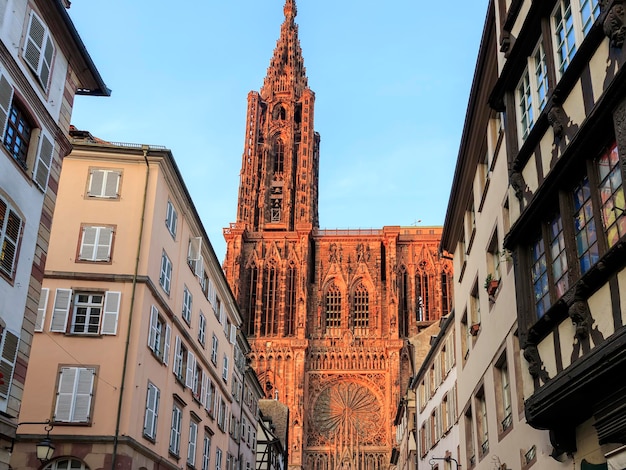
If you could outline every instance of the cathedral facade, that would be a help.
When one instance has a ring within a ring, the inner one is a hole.
[[[261,91],[249,93],[236,222],[223,231],[228,247],[223,267],[244,319],[244,329],[252,348],[250,360],[268,397],[289,406],[288,453],[289,469],[325,470],[348,469],[380,470],[388,467],[395,439],[394,418],[401,396],[405,393],[414,368],[408,338],[450,311],[452,298],[452,260],[438,253],[441,227],[393,227],[365,230],[324,230],[319,228],[318,195],[320,136],[314,129],[315,94],[309,89],[298,35],[295,0],[286,0],[284,8],[285,19]]]

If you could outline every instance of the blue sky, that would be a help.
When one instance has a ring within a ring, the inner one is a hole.
[[[319,208],[321,228],[378,228],[388,225],[443,225],[479,43],[488,0],[451,0],[445,3],[420,0],[375,1],[371,0],[297,0],[299,35],[310,87],[316,94],[315,129],[321,134]],[[111,98],[76,97],[71,123],[108,141],[160,145],[171,149],[220,262],[226,253],[222,229],[235,220],[248,91],[260,89],[283,23],[283,0],[182,0],[176,3],[163,0],[73,0],[69,13],[106,84],[112,91]]]

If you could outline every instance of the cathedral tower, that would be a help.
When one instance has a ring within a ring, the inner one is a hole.
[[[279,400],[289,408],[288,457],[290,470],[380,470],[388,468],[395,437],[394,416],[402,394],[406,392],[411,375],[411,355],[408,339],[450,311],[452,270],[450,261],[438,256],[441,227],[388,227],[364,230],[320,230],[318,216],[319,136],[314,129],[315,95],[308,86],[295,18],[297,13],[295,0],[285,0],[283,24],[261,91],[249,93],[236,222],[223,231],[228,247],[223,267],[244,319],[244,329],[251,345],[250,359],[268,398]]]

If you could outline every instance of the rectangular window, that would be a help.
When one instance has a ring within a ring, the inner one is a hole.
[[[121,293],[112,291],[104,292],[77,292],[72,296],[72,289],[57,289],[56,291],[50,327],[50,331],[86,335],[115,335],[117,331],[118,318],[120,309]],[[68,317],[71,317],[69,323],[68,327]]]
[[[193,420],[190,421],[189,434],[188,446],[187,459],[187,464],[193,467],[195,465],[196,453],[197,437],[198,427],[198,423]]]
[[[203,346],[205,345],[206,335],[206,319],[202,311],[200,311],[199,316],[199,320],[198,339],[199,343]]]
[[[90,172],[88,189],[87,193],[89,197],[102,198],[119,198],[119,187],[121,176],[120,170],[91,169]]]
[[[23,226],[22,220],[14,209],[4,200],[0,198],[0,273],[6,276],[10,279],[14,278],[17,265],[19,241],[21,237]]]
[[[229,365],[229,358],[225,353],[223,359],[223,364],[222,379],[226,382],[228,381]]]
[[[534,299],[536,309],[537,317],[541,318],[550,306],[548,275],[545,247],[543,239],[541,236],[531,245],[531,276],[533,285]]]
[[[606,152],[597,160],[596,165],[598,170],[600,202],[603,224],[606,235],[609,248],[615,245],[624,235],[626,231],[625,201],[620,162],[617,145],[613,144],[610,149]]]
[[[219,398],[218,413],[218,426],[222,431],[226,431],[226,415],[227,411],[226,408],[226,404],[222,397]]]
[[[497,366],[501,398],[500,413],[501,430],[506,431],[512,424],[512,410],[511,395],[510,380],[507,362],[506,361],[506,356],[504,356],[499,366]]]
[[[172,237],[176,238],[177,222],[177,213],[171,201],[168,200],[166,214],[165,224]]]
[[[83,226],[81,240],[79,256],[79,260],[88,261],[103,261],[107,262],[111,260],[111,250],[113,239],[113,227],[107,226]]]
[[[568,267],[565,249],[565,241],[561,216],[557,214],[548,222],[549,242],[549,249],[550,261],[552,270],[553,282],[556,287],[556,297],[557,299],[564,295],[569,286],[568,275]]]
[[[582,27],[583,35],[586,36],[590,30],[595,21],[599,17],[600,11],[600,4],[599,0],[581,0],[580,12]]]
[[[184,286],[183,296],[182,315],[183,318],[189,326],[191,323],[192,305],[193,297],[188,288]]]
[[[537,98],[537,106],[539,111],[543,110],[547,102],[548,90],[548,72],[545,52],[542,44],[540,42],[533,56],[534,67],[535,75],[534,73],[535,85],[534,87]]]
[[[7,117],[6,126],[4,137],[4,146],[22,169],[26,171],[28,168],[28,151],[33,134],[34,126],[30,118],[23,108],[20,102],[16,99],[11,100],[13,90],[6,80],[3,87],[7,97],[6,102],[11,104],[7,114],[3,111],[0,117],[2,118],[0,124],[4,125],[5,120]]]
[[[487,420],[487,407],[483,389],[482,388],[476,396],[477,418],[477,429],[480,445],[480,453],[481,457],[488,453],[489,449],[488,429]]]
[[[171,428],[170,433],[169,452],[175,456],[179,456],[180,452],[181,426],[182,428],[182,410],[175,403],[173,406],[172,415]]]
[[[27,36],[22,53],[25,61],[31,69],[46,93],[48,90],[48,84],[50,76],[52,63],[55,51],[54,45],[51,37],[50,32],[45,24],[34,11],[31,11],[31,15],[29,23]]]
[[[171,328],[164,318],[160,314],[157,308],[153,305],[151,308],[150,321],[150,327],[148,339],[148,345],[156,357],[161,360],[164,364],[168,364],[169,353],[171,332]]]
[[[574,25],[574,19],[571,7],[570,0],[560,0],[556,9],[553,15],[553,22],[556,45],[557,59],[557,64],[560,74],[564,73],[576,52],[576,41]]]
[[[91,420],[91,415],[96,369],[92,367],[61,367],[59,370],[59,375],[53,421],[57,422],[80,423],[89,423]]]
[[[160,274],[160,284],[164,291],[169,295],[170,291],[171,284],[172,270],[172,264],[167,254],[163,250],[162,257],[161,267]]]
[[[216,455],[215,470],[221,470],[222,451],[221,450],[220,448],[216,448]]]
[[[218,348],[219,342],[217,337],[214,333],[212,337],[212,343],[211,360],[215,366],[216,364],[217,366],[217,362]]]
[[[174,364],[173,371],[176,377],[187,387],[191,389],[193,387],[196,364],[195,356],[186,348],[179,336],[176,335]]]
[[[534,113],[532,92],[528,70],[526,70],[517,90],[517,94],[519,110],[519,122],[522,141],[525,141],[529,134],[534,124]]]
[[[144,423],[144,428],[143,432],[144,436],[154,441],[156,438],[158,418],[158,412],[160,396],[160,390],[153,384],[148,382],[146,404]]]
[[[593,215],[593,210],[589,180],[586,175],[572,192],[574,208],[574,224],[576,245],[577,253],[580,265],[581,274],[585,273],[599,260],[599,252],[597,240],[596,224]]]
[[[209,470],[210,456],[210,452],[211,440],[209,436],[205,434],[203,442],[203,450],[202,465],[201,470]]]

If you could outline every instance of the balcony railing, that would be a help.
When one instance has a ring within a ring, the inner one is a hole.
[[[512,414],[510,413],[502,420],[501,425],[502,423],[502,431],[506,431],[512,424]]]

